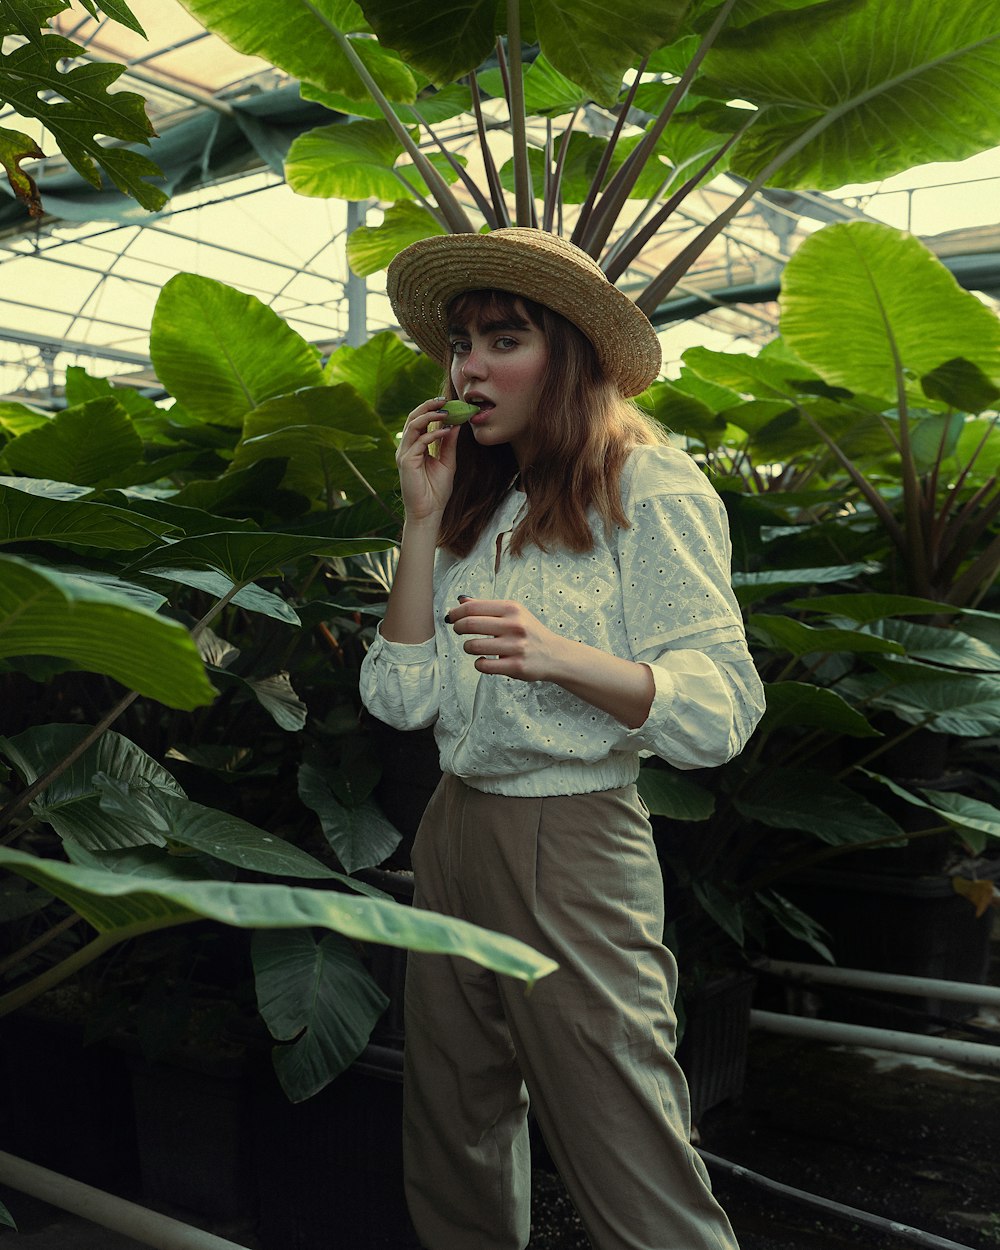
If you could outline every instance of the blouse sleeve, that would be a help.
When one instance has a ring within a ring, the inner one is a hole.
[[[439,713],[437,648],[435,638],[416,644],[406,644],[387,640],[378,632],[362,663],[359,682],[361,699],[368,711],[381,720],[400,730],[413,730],[425,728],[436,721]]]
[[[764,711],[763,688],[750,657],[740,610],[730,584],[731,544],[723,503],[686,454],[669,449],[649,456],[635,473],[625,501],[631,527],[619,531],[618,546],[626,624],[632,658],[651,667],[656,691],[648,718],[641,727],[627,732],[622,747],[654,753],[680,769],[720,765],[741,751]]]

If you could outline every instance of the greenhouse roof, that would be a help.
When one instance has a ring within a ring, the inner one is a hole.
[[[348,271],[345,236],[357,223],[378,221],[379,207],[297,196],[284,183],[281,161],[296,134],[338,117],[299,96],[297,83],[265,63],[236,52],[197,23],[176,0],[130,0],[148,39],[119,24],[67,10],[53,22],[93,60],[126,64],[115,88],[141,93],[157,133],[149,154],[163,170],[170,199],[161,211],[150,213],[114,190],[91,188],[58,154],[39,164],[45,216],[35,221],[0,180],[0,185],[0,346],[0,394],[57,403],[67,365],[156,388],[149,356],[149,331],[157,295],[170,276],[184,270],[219,279],[258,296],[308,340],[326,349],[394,324],[379,274],[363,282]],[[774,335],[780,269],[798,239],[827,222],[867,216],[909,229],[926,239],[964,283],[988,297],[1000,297],[1000,149],[951,166],[923,167],[878,186],[844,188],[834,194],[769,191],[743,210],[660,312],[668,361],[691,342],[757,344]],[[662,232],[661,248],[669,254],[740,187],[725,176],[706,187],[676,226]],[[56,150],[37,124],[13,119],[49,152]],[[625,276],[624,287],[644,276],[638,270]],[[453,130],[450,142],[459,147],[464,136]]]

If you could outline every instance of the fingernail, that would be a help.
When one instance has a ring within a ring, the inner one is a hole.
[[[444,622],[451,625],[452,621],[450,613],[446,613],[444,617]]]
[[[470,596],[460,595],[457,597],[459,603],[463,603],[469,600]]]

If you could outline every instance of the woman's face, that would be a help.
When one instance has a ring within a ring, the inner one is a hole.
[[[471,418],[470,424],[477,442],[485,446],[509,444],[519,462],[528,443],[527,434],[535,415],[537,399],[549,358],[548,345],[544,332],[531,322],[521,302],[516,301],[514,314],[495,317],[480,312],[473,324],[450,325],[449,334],[452,357],[451,380],[458,398],[479,404],[480,412]]]

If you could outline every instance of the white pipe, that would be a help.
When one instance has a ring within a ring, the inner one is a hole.
[[[800,963],[789,961],[765,959],[757,965],[766,971],[806,981],[851,987],[879,990],[889,993],[920,995],[953,1001],[1000,1006],[1000,987],[891,973]]]
[[[238,1244],[89,1186],[4,1152],[0,1151],[0,1182],[12,1188],[159,1250],[247,1250]]]
[[[782,1014],[753,1009],[750,1014],[750,1024],[766,1031],[791,1036],[926,1056],[1000,1069],[1000,1046],[877,1028]]]

